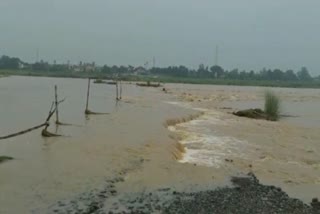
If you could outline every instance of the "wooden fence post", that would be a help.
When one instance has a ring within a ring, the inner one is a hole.
[[[119,100],[118,89],[118,81],[116,81],[116,100]]]
[[[89,102],[90,88],[90,83],[91,79],[89,77],[88,82],[87,94],[86,107],[85,112],[86,114],[90,111],[88,110]]]
[[[57,89],[57,85],[55,85],[55,101],[56,111],[55,109],[56,117],[56,124],[60,124],[59,118],[58,103],[58,98]]]
[[[122,81],[120,79],[120,101],[122,98]]]

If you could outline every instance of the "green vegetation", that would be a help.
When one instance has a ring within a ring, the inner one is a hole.
[[[270,120],[275,121],[279,119],[280,109],[280,99],[271,91],[267,91],[265,94],[265,109],[264,109],[266,116],[267,114],[267,119]]]
[[[107,82],[101,79],[97,79],[93,81],[95,82],[93,83],[100,84],[105,84]]]
[[[4,156],[0,156],[0,163],[2,163],[9,160],[13,160],[13,158],[12,157]]]
[[[52,64],[42,61],[34,63],[27,63],[22,61],[18,58],[13,58],[3,55],[0,59],[0,75],[44,76],[49,77],[91,78],[102,79],[114,79],[126,81],[153,82],[178,83],[203,84],[228,85],[251,86],[289,87],[300,88],[320,88],[320,77],[311,77],[307,68],[303,67],[296,72],[290,69],[286,71],[278,69],[263,69],[259,71],[248,71],[235,69],[227,70],[217,65],[209,67],[201,64],[198,69],[191,69],[184,66],[155,67],[140,73],[132,66],[111,66],[105,65],[101,67],[95,65],[95,63],[85,63],[81,62],[77,65],[65,64],[58,64],[55,62]]]

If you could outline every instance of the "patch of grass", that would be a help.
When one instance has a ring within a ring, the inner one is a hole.
[[[265,109],[264,109],[266,116],[267,114],[267,119],[272,121],[276,121],[279,119],[280,111],[280,101],[279,97],[276,96],[274,92],[270,91],[266,91],[265,94]]]
[[[13,160],[13,158],[8,156],[0,156],[0,163],[2,163],[6,161]]]

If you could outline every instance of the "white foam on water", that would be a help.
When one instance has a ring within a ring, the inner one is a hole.
[[[169,101],[164,102],[169,104],[178,106],[186,108],[190,108],[191,106],[187,103],[181,102]]]
[[[182,160],[179,161],[182,163],[190,163],[219,168],[222,164],[226,158],[231,159],[235,157],[242,157],[243,153],[243,150],[246,146],[246,142],[237,139],[232,137],[208,135],[206,134],[192,133],[189,137],[181,142],[186,148],[186,152]]]
[[[204,112],[209,111],[209,109],[196,107],[193,107],[191,104],[182,102],[167,101],[164,103],[172,104],[170,105],[175,105],[181,107],[194,110],[198,111],[202,111]]]
[[[176,131],[176,127],[174,126],[168,126],[168,130],[172,132],[175,132]]]
[[[197,164],[205,166],[214,167],[219,168],[221,164],[221,159],[218,158],[210,153],[210,151],[204,150],[198,150],[186,149],[186,153],[184,155],[183,159],[178,162],[183,163],[190,163]]]
[[[221,119],[221,114],[219,113],[213,113],[216,111],[210,111],[210,112],[208,115],[207,113],[194,120],[189,121],[181,124],[178,124],[177,127],[182,127],[186,130],[190,132],[209,133],[213,133],[212,127],[219,125],[226,125],[229,123],[225,120]]]
[[[169,126],[168,129],[173,132],[181,132],[188,137],[180,142],[187,148],[183,158],[178,162],[185,163],[189,163],[206,166],[220,168],[225,163],[225,159],[231,159],[237,157],[243,158],[244,151],[248,143],[229,136],[220,136],[215,132],[214,127],[222,125],[228,125],[228,121],[222,118],[223,113],[213,110],[192,107],[190,103],[176,102],[167,102],[167,103],[190,109],[203,111],[205,114],[194,120],[179,124],[175,126]]]

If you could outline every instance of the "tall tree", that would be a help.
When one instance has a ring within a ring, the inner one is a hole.
[[[18,58],[12,58],[8,56],[5,56],[5,55],[0,58],[0,69],[18,69],[20,65],[23,62]]]
[[[296,81],[297,79],[297,77],[293,70],[290,69],[286,71],[284,75],[285,75],[285,80],[292,81]]]
[[[239,79],[239,74],[238,69],[234,69],[229,72],[227,77],[229,78],[227,79],[235,79],[233,80]]]
[[[309,73],[308,69],[306,67],[302,67],[300,71],[297,72],[297,76],[299,80],[304,81],[308,81],[312,80],[312,78]]]
[[[215,65],[210,68],[211,73],[214,78],[219,78],[223,77],[224,73],[224,72],[223,68],[217,65]]]

